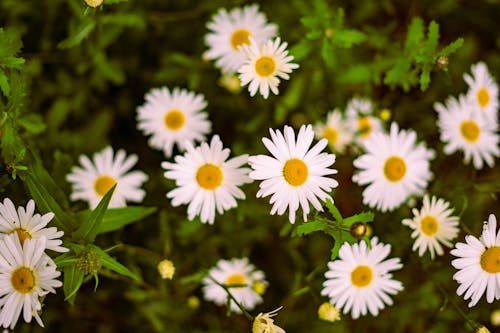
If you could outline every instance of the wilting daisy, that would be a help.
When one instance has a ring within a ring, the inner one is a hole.
[[[125,150],[118,150],[115,156],[112,147],[107,147],[93,156],[93,162],[85,155],[80,155],[80,162],[82,166],[73,166],[71,173],[66,176],[67,181],[72,183],[73,191],[71,195],[71,200],[86,200],[92,209],[96,207],[104,195],[116,184],[109,206],[111,208],[126,206],[126,201],[141,202],[145,195],[145,191],[140,188],[147,179],[147,175],[141,171],[128,171],[137,163],[138,157],[134,154],[127,157]]]
[[[486,299],[489,304],[500,298],[500,232],[496,228],[496,215],[490,214],[487,222],[484,222],[482,234],[479,239],[471,235],[464,236],[466,243],[458,242],[450,253],[459,259],[453,259],[452,264],[459,271],[452,276],[460,285],[456,291],[459,296],[463,294],[465,300],[471,299],[469,307],[475,306],[486,290]]]
[[[286,49],[288,44],[285,42],[282,43],[279,37],[274,40],[270,40],[260,43],[251,38],[249,45],[245,44],[240,47],[245,56],[244,64],[238,70],[242,86],[249,84],[249,91],[251,96],[254,96],[258,90],[263,97],[267,99],[270,89],[276,96],[279,92],[278,87],[280,79],[289,80],[289,74],[293,69],[297,69],[300,65],[290,62],[295,58],[289,54]]]
[[[271,195],[270,202],[273,206],[271,210],[271,215],[275,214],[282,215],[288,209],[290,222],[294,224],[296,212],[300,206],[303,212],[303,217],[306,222],[309,211],[309,201],[318,212],[323,210],[320,201],[333,200],[328,193],[338,185],[338,181],[326,176],[336,174],[337,170],[328,168],[335,162],[335,154],[321,153],[327,144],[327,139],[322,139],[310,149],[314,135],[311,125],[302,125],[296,139],[294,131],[290,126],[284,126],[284,135],[278,130],[270,129],[271,140],[263,137],[263,143],[273,156],[261,155],[249,157],[249,163],[253,170],[250,174],[251,179],[262,181],[256,197],[265,197]]]
[[[252,329],[252,333],[286,333],[284,329],[274,324],[274,319],[272,319],[282,307],[281,307],[267,313],[259,313],[255,318],[253,322]]]
[[[416,144],[416,133],[411,130],[399,130],[397,123],[391,123],[390,134],[377,133],[365,143],[366,153],[354,160],[354,166],[359,169],[353,176],[353,181],[361,185],[369,185],[363,192],[363,202],[372,208],[376,208],[384,212],[398,207],[410,196],[415,194],[420,195],[425,189],[432,176],[429,162],[434,156],[434,152],[426,148],[424,144]]]
[[[230,149],[224,148],[219,136],[214,135],[210,143],[203,143],[198,147],[188,146],[184,156],[175,156],[175,163],[163,162],[161,166],[167,170],[164,174],[166,178],[175,180],[177,188],[167,193],[167,197],[172,199],[172,205],[177,206],[188,203],[188,216],[190,220],[199,215],[202,222],[213,224],[215,217],[215,209],[220,214],[229,209],[237,206],[236,199],[245,199],[245,194],[237,187],[252,180],[248,176],[249,168],[240,167],[247,163],[248,155],[242,155],[228,160]]]
[[[0,233],[8,234],[17,233],[22,246],[26,239],[45,237],[46,241],[46,248],[58,252],[68,252],[67,248],[62,247],[62,241],[60,238],[64,235],[64,231],[58,231],[56,227],[52,227],[46,228],[47,224],[51,221],[54,216],[52,212],[42,215],[38,214],[34,214],[35,208],[35,201],[30,199],[25,209],[24,207],[18,207],[17,212],[13,203],[9,198],[5,198],[2,205],[0,202]]]
[[[354,132],[352,132],[346,122],[343,118],[340,110],[336,109],[327,114],[326,123],[318,123],[314,126],[314,130],[316,138],[319,139],[323,138],[327,139],[330,149],[335,152],[342,153],[345,151],[346,146],[352,142]]]
[[[234,8],[229,12],[225,9],[221,8],[207,25],[207,27],[211,32],[205,36],[205,42],[209,49],[204,53],[204,57],[211,60],[216,59],[215,65],[226,73],[235,73],[241,66],[245,59],[244,55],[240,52],[239,47],[250,43],[250,37],[259,43],[271,38],[275,37],[277,29],[276,25],[268,23],[264,14],[260,13],[258,5],[249,5],[249,6]]]
[[[45,237],[30,239],[26,239],[22,247],[17,234],[10,234],[0,240],[0,303],[2,307],[0,311],[0,324],[5,328],[10,327],[10,330],[14,328],[22,311],[24,321],[29,323],[34,316],[39,325],[43,327],[43,323],[38,313],[41,309],[41,304],[39,298],[44,296],[50,292],[55,293],[55,288],[62,286],[62,283],[55,279],[61,275],[56,269],[56,265],[44,252],[46,246],[45,241]]]
[[[145,96],[146,102],[137,108],[137,118],[138,122],[137,127],[146,135],[151,135],[148,143],[152,148],[162,150],[167,158],[171,157],[174,144],[182,151],[186,150],[188,144],[193,144],[197,141],[204,141],[206,136],[211,130],[211,123],[208,119],[208,114],[202,110],[208,105],[203,95],[194,93],[185,89],[175,88],[171,91],[166,87],[151,89]]]
[[[405,219],[401,222],[414,230],[411,235],[412,238],[417,238],[414,243],[412,248],[414,251],[418,249],[420,257],[428,249],[433,260],[435,255],[443,255],[444,251],[442,245],[449,247],[454,245],[450,242],[459,234],[458,221],[458,217],[452,216],[453,208],[449,208],[449,203],[440,198],[432,197],[425,195],[423,199],[423,205],[420,211],[415,208],[412,211],[415,216],[411,219]]]
[[[403,289],[402,283],[392,278],[391,271],[403,268],[399,258],[387,259],[392,245],[379,243],[377,237],[372,237],[370,249],[364,240],[357,244],[344,243],[339,250],[339,259],[328,263],[329,270],[325,274],[326,280],[323,284],[324,287],[320,294],[330,297],[330,302],[338,308],[343,308],[344,315],[351,310],[351,317],[355,319],[362,315],[366,315],[368,311],[375,317],[386,305],[392,305],[392,300],[388,295],[394,295]]]
[[[497,124],[498,122],[498,109],[499,105],[498,100],[498,85],[489,72],[485,63],[481,62],[471,66],[472,75],[465,73],[463,77],[469,86],[469,90],[467,94],[467,99],[472,105],[476,106],[479,111],[480,115],[488,121]]]
[[[477,169],[482,169],[483,165],[483,161],[491,168],[494,164],[494,158],[500,156],[500,150],[498,146],[499,138],[496,132],[496,123],[488,120],[475,111],[475,107],[462,96],[458,100],[453,97],[448,98],[445,105],[437,103],[433,106],[438,113],[438,126],[441,132],[440,137],[442,141],[446,143],[444,150],[445,154],[451,154],[458,150],[464,151],[464,163],[469,164],[472,158],[473,165]]]
[[[206,300],[212,301],[218,305],[225,305],[228,301],[228,294],[224,289],[212,280],[213,279],[219,283],[227,287],[236,300],[247,310],[252,310],[258,304],[262,302],[262,298],[260,294],[254,290],[254,285],[259,284],[267,284],[264,273],[256,269],[254,265],[249,263],[248,258],[237,259],[235,258],[231,260],[224,260],[222,259],[217,262],[216,266],[210,269],[208,276],[203,279],[203,293]],[[241,314],[241,310],[235,302],[231,299],[230,304],[230,310]]]

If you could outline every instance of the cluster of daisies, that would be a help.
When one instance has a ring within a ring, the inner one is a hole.
[[[14,329],[21,313],[25,322],[30,322],[33,316],[40,326],[44,326],[38,312],[43,308],[40,299],[45,297],[49,293],[55,293],[55,288],[63,286],[61,282],[57,279],[60,275],[55,263],[46,252],[48,250],[54,252],[65,252],[69,251],[62,244],[63,231],[59,231],[54,227],[46,227],[54,216],[53,212],[42,215],[35,213],[35,202],[31,199],[25,208],[21,206],[17,208],[10,199],[6,198],[0,205],[0,325],[5,328]]]

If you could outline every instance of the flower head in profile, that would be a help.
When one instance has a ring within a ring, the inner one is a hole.
[[[255,318],[253,322],[252,329],[252,333],[286,333],[285,330],[274,324],[274,320],[272,317],[276,316],[278,311],[283,307],[281,307],[267,313],[259,313]]]
[[[80,155],[80,160],[81,166],[73,166],[71,173],[66,176],[67,181],[71,183],[73,191],[71,195],[71,200],[87,200],[92,210],[96,207],[104,195],[116,184],[111,200],[108,207],[110,208],[125,207],[127,201],[137,202],[141,202],[145,195],[145,191],[140,188],[147,179],[147,175],[141,171],[129,171],[137,162],[138,158],[135,154],[127,156],[125,150],[118,150],[115,156],[112,147],[107,147],[100,152],[94,154],[92,162],[86,155]]]
[[[210,31],[205,37],[205,42],[209,49],[204,53],[204,57],[211,60],[216,60],[215,65],[225,73],[234,73],[242,66],[245,58],[238,47],[250,44],[250,37],[259,43],[274,37],[277,31],[277,26],[267,22],[266,16],[259,11],[259,6],[254,4],[243,7],[237,7],[228,12],[226,9],[222,8],[213,16],[207,27]]]
[[[213,135],[210,144],[205,142],[198,147],[188,146],[185,155],[175,157],[175,163],[163,162],[162,167],[167,170],[163,175],[168,179],[176,180],[176,188],[166,194],[174,207],[183,204],[188,204],[188,217],[190,220],[199,215],[202,223],[214,224],[216,209],[219,214],[238,205],[236,199],[244,199],[245,195],[239,186],[252,181],[248,176],[249,168],[242,167],[248,161],[248,155],[242,155],[228,160],[230,149],[224,148],[219,136]]]
[[[279,37],[273,40],[270,39],[264,42],[260,43],[251,38],[249,45],[245,44],[240,47],[241,51],[245,55],[245,60],[242,66],[238,69],[241,85],[249,85],[248,89],[252,97],[259,91],[262,96],[267,99],[269,95],[269,90],[276,95],[279,93],[278,86],[281,79],[288,80],[291,72],[299,67],[299,65],[291,62],[295,57],[288,55],[287,45],[286,41],[282,43]]]
[[[452,216],[453,208],[449,208],[449,203],[440,198],[433,196],[430,198],[426,194],[423,199],[423,205],[420,211],[415,208],[412,211],[415,216],[411,219],[405,219],[401,222],[413,230],[411,237],[416,239],[412,248],[415,252],[418,248],[419,256],[422,256],[427,249],[434,260],[434,254],[443,255],[444,253],[442,245],[449,247],[454,245],[450,242],[459,234],[458,221],[458,217]]]
[[[330,303],[343,310],[344,314],[351,312],[352,318],[356,319],[361,315],[366,315],[368,311],[375,317],[386,305],[392,305],[392,301],[389,295],[394,295],[403,289],[401,282],[393,279],[391,271],[403,268],[399,258],[386,259],[392,246],[379,243],[377,237],[372,237],[370,249],[365,241],[355,244],[344,243],[341,247],[339,253],[339,259],[328,263],[329,270],[325,274],[326,280],[323,284],[324,287],[320,294],[330,297]]]
[[[0,202],[0,233],[7,234],[17,233],[22,246],[26,239],[33,239],[45,237],[46,241],[45,244],[47,249],[59,252],[68,252],[67,248],[61,246],[63,241],[60,238],[64,235],[64,231],[58,231],[56,227],[46,227],[49,222],[53,219],[54,215],[51,211],[43,215],[38,214],[34,214],[35,210],[35,204],[34,200],[29,200],[25,209],[21,206],[16,209],[13,203],[9,198],[5,198],[2,204]]]
[[[434,156],[434,152],[426,148],[424,144],[416,144],[416,133],[411,130],[399,130],[397,123],[392,123],[389,134],[377,133],[365,143],[366,153],[354,160],[354,166],[359,169],[353,176],[353,181],[361,185],[368,185],[363,192],[363,202],[372,208],[376,208],[384,212],[392,210],[400,206],[411,195],[420,195],[425,189],[432,176],[430,169],[430,161]]]
[[[290,223],[294,223],[296,212],[300,206],[303,212],[303,218],[307,222],[307,215],[310,211],[309,204],[310,202],[317,211],[322,211],[323,209],[320,201],[333,200],[328,193],[338,185],[337,181],[327,176],[337,173],[337,170],[329,168],[335,161],[335,154],[320,152],[327,146],[327,140],[323,139],[311,148],[314,135],[311,125],[302,125],[296,139],[294,131],[290,126],[284,126],[283,134],[278,130],[270,129],[271,139],[263,138],[263,143],[273,156],[261,155],[251,156],[248,161],[253,171],[249,174],[252,179],[261,181],[256,197],[265,197],[271,195],[270,203],[273,204],[271,215],[277,214],[282,216],[288,208]]]
[[[328,144],[330,148],[333,152],[344,153],[345,149],[352,141],[354,136],[354,132],[350,128],[345,120],[344,120],[340,110],[336,109],[327,114],[327,118],[325,123],[317,123],[313,128],[317,139],[321,139],[324,138],[328,140]]]
[[[497,223],[495,215],[490,214],[488,220],[484,222],[482,234],[479,239],[471,235],[464,236],[466,243],[457,243],[450,253],[457,258],[452,261],[452,265],[459,271],[452,276],[460,285],[456,291],[459,296],[463,295],[465,300],[472,299],[469,303],[469,307],[476,305],[479,300],[486,291],[486,302],[491,303],[495,300],[500,299],[500,267],[500,230],[497,232]]]
[[[251,310],[258,304],[262,302],[262,298],[260,294],[254,290],[254,285],[257,283],[267,284],[264,273],[260,270],[256,270],[255,266],[249,262],[248,258],[239,259],[235,258],[231,260],[226,260],[222,259],[217,262],[216,266],[210,269],[208,276],[203,279],[203,293],[206,300],[212,301],[218,305],[224,305],[228,303],[228,294],[224,288],[219,285],[224,285],[232,294],[238,303],[246,309]],[[241,313],[241,310],[231,298],[230,305],[231,312]]]
[[[55,288],[62,286],[62,283],[56,279],[61,274],[56,269],[56,265],[44,252],[46,246],[44,237],[30,239],[26,239],[22,246],[16,233],[5,236],[0,242],[0,303],[2,307],[0,311],[0,325],[5,328],[15,329],[14,328],[22,312],[24,322],[30,322],[33,316],[39,325],[43,327],[43,323],[38,313],[41,309],[40,297],[43,297],[49,293],[55,293]]]
[[[453,97],[448,98],[445,104],[437,103],[433,106],[438,113],[438,126],[441,133],[440,138],[445,143],[444,152],[449,155],[460,149],[464,152],[464,163],[468,165],[471,161],[476,169],[482,169],[485,162],[489,167],[494,167],[495,157],[500,156],[500,150],[498,146],[499,141],[499,137],[496,131],[496,123],[489,120],[479,114],[467,99],[462,96],[457,100]]]
[[[490,74],[486,65],[483,61],[471,66],[471,70],[472,74],[465,73],[463,77],[469,87],[469,90],[467,94],[467,100],[472,105],[474,110],[478,110],[479,116],[486,120],[486,121],[496,125],[498,122],[498,110],[499,106],[498,97],[498,85]]]
[[[166,87],[151,89],[145,96],[145,103],[137,108],[137,118],[138,122],[137,126],[146,136],[151,135],[148,141],[148,143],[152,148],[162,150],[168,159],[172,156],[174,144],[182,151],[186,150],[188,144],[193,144],[197,141],[204,141],[207,135],[211,130],[211,123],[208,119],[208,114],[202,110],[208,105],[203,95],[192,92],[185,89],[175,88],[171,91]]]

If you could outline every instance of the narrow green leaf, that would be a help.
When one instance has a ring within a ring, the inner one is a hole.
[[[362,32],[357,30],[351,29],[344,29],[340,30],[334,31],[332,38],[332,42],[337,46],[344,48],[350,48],[354,45],[359,44],[365,41],[368,37]]]
[[[332,234],[332,236],[334,239],[334,246],[332,247],[331,254],[331,260],[335,260],[338,256],[340,248],[343,243],[343,241],[342,232],[338,230]]]
[[[431,69],[429,65],[425,65],[423,69],[420,76],[420,87],[421,91],[425,91],[429,86],[431,80],[430,77]]]
[[[87,220],[82,221],[81,225],[74,234],[75,237],[80,238],[85,241],[92,243],[96,236],[102,223],[104,215],[106,211],[116,186],[116,183],[104,196],[101,200],[98,205],[90,214]]]
[[[10,86],[8,81],[8,77],[0,70],[0,88],[3,94],[7,97],[11,96],[10,95]]]
[[[57,47],[62,49],[66,49],[71,48],[80,44],[81,44],[84,39],[87,38],[94,29],[96,25],[96,21],[90,20],[85,22],[79,27],[75,33],[71,35],[67,38],[59,43]]]
[[[330,212],[338,223],[343,223],[343,219],[340,213],[340,212],[331,200],[327,200],[325,203],[325,205]]]
[[[428,30],[427,39],[424,46],[425,52],[428,56],[429,55],[433,54],[436,49],[438,45],[439,37],[439,24],[434,21],[432,21],[429,25]]]
[[[436,58],[440,56],[446,56],[451,54],[452,53],[456,52],[456,50],[463,46],[464,40],[463,38],[458,38],[458,39],[451,43],[445,47],[437,54]]]
[[[113,208],[107,209],[104,215],[102,222],[99,226],[97,233],[98,234],[114,231],[119,229],[129,224],[139,221],[152,214],[157,210],[156,207],[150,207],[130,206],[132,207],[117,208]],[[92,211],[88,210],[83,210],[78,213],[78,218],[80,221],[84,221],[88,220]]]
[[[328,225],[327,221],[321,220],[314,220],[312,221],[303,223],[297,227],[294,231],[294,235],[299,236],[310,234],[310,233],[318,231],[324,231]]]
[[[313,48],[313,42],[310,41],[303,38],[300,42],[294,45],[290,48],[290,54],[294,56],[294,61],[298,61],[305,58],[305,57],[309,55]]]
[[[353,65],[348,67],[340,73],[338,75],[338,80],[340,83],[347,84],[359,83],[370,82],[373,74],[373,69],[371,64],[359,64],[357,65]]]
[[[55,258],[54,261],[57,267],[60,268],[67,266],[67,265],[76,263],[78,260],[73,253],[67,252],[68,253],[64,253]]]
[[[64,289],[65,298],[69,303],[73,305],[76,297],[76,294],[83,282],[84,275],[83,272],[78,269],[75,264],[70,264],[65,266],[63,272],[64,272],[63,291]]]
[[[132,272],[126,267],[110,256],[110,255],[100,248],[96,246],[92,246],[99,255],[100,255],[101,259],[102,266],[107,268],[119,274],[130,278],[136,281],[140,281],[140,276]]]
[[[350,226],[355,223],[358,222],[368,223],[373,221],[374,217],[374,213],[370,211],[366,212],[363,212],[343,219],[344,226],[345,225]]]
[[[18,124],[25,128],[29,133],[34,134],[38,134],[42,133],[45,129],[45,125],[42,118],[39,114],[30,114],[22,118],[18,119]]]
[[[405,46],[405,51],[412,53],[418,50],[421,42],[424,37],[424,24],[422,19],[418,17],[415,17],[410,24],[407,35]]]
[[[324,39],[323,40],[321,46],[321,54],[324,61],[327,66],[328,67],[332,69],[336,67],[336,61],[335,57],[334,48],[330,40]]]

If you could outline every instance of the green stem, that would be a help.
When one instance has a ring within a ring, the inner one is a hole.
[[[216,284],[225,290],[231,300],[236,303],[236,304],[240,309],[247,319],[253,322],[254,318],[241,304],[232,294],[227,286],[221,283],[208,274],[208,277]]]

